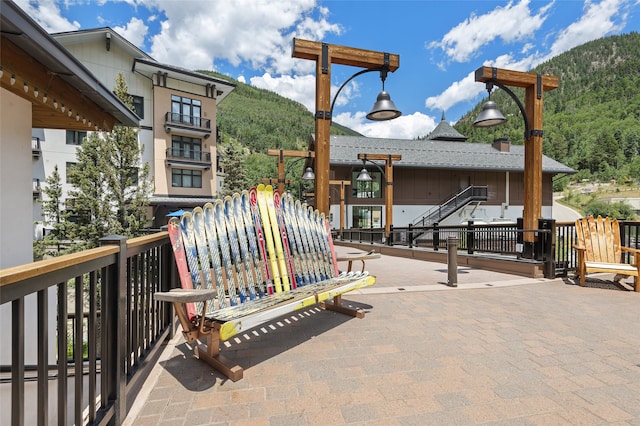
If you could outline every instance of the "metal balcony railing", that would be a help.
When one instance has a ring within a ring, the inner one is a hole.
[[[165,131],[168,132],[175,130],[182,132],[199,134],[207,138],[211,135],[211,120],[197,116],[186,115],[169,112],[165,113]]]
[[[32,137],[32,156],[35,158],[39,158],[41,154],[41,143],[40,138],[36,137]]]
[[[211,153],[207,152],[187,150],[172,148],[168,148],[166,151],[166,158],[169,163],[176,164],[174,163],[184,164],[201,165],[210,168],[212,164],[211,157]]]

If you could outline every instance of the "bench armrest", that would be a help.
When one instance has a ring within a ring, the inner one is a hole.
[[[576,250],[581,251],[585,251],[586,249],[586,247],[585,247],[577,244],[573,244],[572,248],[573,247]]]
[[[629,252],[635,255],[640,254],[640,249],[638,249],[627,247],[621,246],[621,250],[624,251]]]
[[[168,292],[158,292],[154,293],[154,298],[159,301],[175,302],[180,303],[191,303],[208,301],[215,298],[217,293],[215,289],[173,289]]]

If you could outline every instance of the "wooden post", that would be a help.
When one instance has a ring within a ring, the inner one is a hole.
[[[280,194],[284,194],[285,188],[285,183],[291,183],[291,181],[286,180],[285,171],[285,167],[284,158],[287,157],[307,158],[310,159],[315,157],[315,153],[311,151],[285,150],[279,149],[268,149],[267,155],[272,156],[278,156],[278,189]]]
[[[339,232],[341,239],[342,237],[345,224],[345,186],[351,185],[351,182],[347,180],[330,180],[330,185],[340,185],[340,225]]]
[[[361,153],[357,155],[359,160],[370,161],[385,161],[385,170],[384,174],[385,182],[385,237],[386,241],[389,241],[392,222],[393,224],[393,161],[399,161],[402,159],[402,155],[386,154],[369,154]]]
[[[525,89],[525,121],[528,119],[530,133],[525,141],[524,176],[524,200],[523,223],[524,229],[537,229],[538,221],[541,217],[542,205],[542,150],[543,144],[542,140],[543,118],[543,93],[559,87],[559,77],[533,73],[508,70],[482,66],[475,71],[475,81],[484,82],[492,81],[507,86],[520,87]],[[527,258],[528,251],[532,254],[536,236],[531,232],[526,232],[523,237],[525,247],[523,253]]]
[[[315,208],[326,215],[329,214],[330,204],[329,200],[330,158],[331,94],[331,64],[336,64],[367,68],[373,68],[385,65],[385,57],[387,55],[389,71],[394,72],[399,66],[399,55],[373,51],[294,38],[293,40],[292,57],[316,61],[315,144]]]

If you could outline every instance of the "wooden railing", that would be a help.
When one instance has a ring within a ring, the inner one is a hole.
[[[158,233],[128,240],[124,237],[113,236],[102,239],[100,247],[76,253],[0,270],[0,305],[11,312],[11,322],[3,325],[3,336],[11,340],[2,344],[11,346],[11,366],[2,366],[4,379],[0,386],[10,387],[11,407],[0,414],[0,424],[22,425],[27,424],[121,424],[124,419],[136,393],[154,363],[144,361],[155,358],[162,342],[171,334],[172,313],[169,305],[153,301],[153,293],[174,288],[176,275],[167,232]],[[68,322],[70,317],[84,320]]]

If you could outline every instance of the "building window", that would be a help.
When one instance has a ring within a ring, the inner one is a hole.
[[[132,100],[133,110],[142,120],[144,117],[144,98],[140,96],[132,95],[130,95]]]
[[[81,145],[86,137],[87,137],[87,132],[81,131],[75,131],[67,130],[66,133],[66,144],[71,145]]]
[[[76,165],[76,163],[74,162],[66,162],[66,183],[72,183],[70,179],[71,173],[72,175],[72,170]]]
[[[365,181],[367,182],[358,181],[357,178],[361,170],[361,169],[352,171],[352,192],[354,198],[382,198],[382,194],[381,190],[382,184],[382,176],[380,172],[371,170],[368,168],[369,173],[373,181]]]
[[[202,110],[201,101],[175,95],[171,96],[172,107],[171,105],[172,122],[180,122],[193,125],[199,127],[201,126],[201,116]]]
[[[172,171],[172,187],[195,188],[202,188],[202,172],[198,170],[180,169],[173,168]]]
[[[175,157],[185,158],[200,161],[202,160],[202,143],[201,139],[182,136],[177,136],[173,135],[172,138],[172,156]]]
[[[358,228],[382,228],[382,206],[352,206],[353,227]]]

